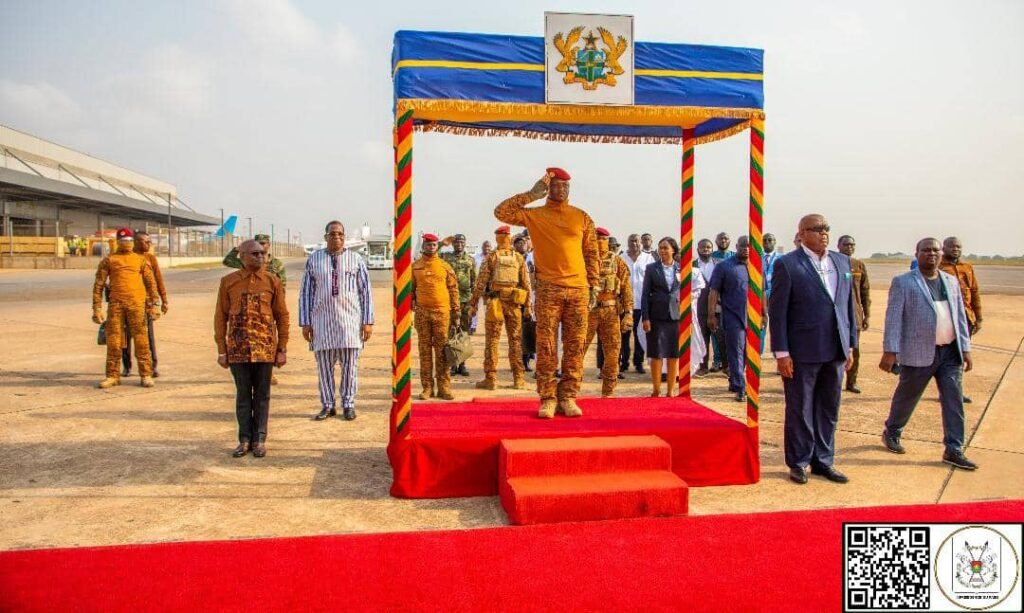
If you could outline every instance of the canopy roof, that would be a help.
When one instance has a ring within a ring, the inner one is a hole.
[[[635,106],[545,104],[544,41],[542,37],[465,33],[398,31],[395,36],[392,58],[395,110],[398,116],[412,110],[417,129],[484,135],[512,135],[551,140],[582,140],[604,142],[680,142],[683,128],[693,128],[698,143],[720,139],[748,128],[750,118],[763,118],[763,50],[746,48],[635,42]]]

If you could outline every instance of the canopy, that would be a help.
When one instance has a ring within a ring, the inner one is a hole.
[[[763,118],[763,50],[748,48],[637,42],[635,46],[635,106],[545,104],[544,38],[536,37],[470,33],[400,31],[395,34],[392,65],[396,117],[411,109],[417,129],[481,135],[511,135],[552,140],[611,142],[681,143],[683,128],[693,128],[697,144],[723,138],[748,128],[750,120]]]

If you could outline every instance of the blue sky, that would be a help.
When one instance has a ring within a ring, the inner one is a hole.
[[[1024,205],[1024,2],[991,0],[982,4],[955,2],[526,2],[513,3],[437,2],[360,4],[291,0],[226,0],[161,2],[4,0],[0,5],[0,123],[75,148],[178,185],[180,198],[199,211],[254,216],[254,229],[300,232],[309,243],[329,218],[341,218],[352,228],[367,220],[377,232],[386,230],[392,208],[390,50],[395,29],[419,29],[542,35],[544,10],[634,14],[636,39],[765,48],[767,129],[766,228],[787,244],[800,215],[818,211],[828,216],[835,232],[856,235],[861,253],[909,250],[920,236],[960,234],[968,252],[1023,254]],[[645,230],[658,235],[677,233],[679,150],[672,146],[569,144],[417,134],[415,149],[415,231],[466,232],[474,243],[484,240],[496,224],[490,212],[500,198],[528,188],[546,165],[564,166],[574,174],[572,199],[620,237]],[[723,229],[737,236],[745,227],[747,139],[743,136],[697,148],[696,235],[709,236]]]

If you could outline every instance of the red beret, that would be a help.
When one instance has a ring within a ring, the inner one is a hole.
[[[497,228],[494,232],[496,234],[509,234],[511,233],[511,229],[509,225],[502,225]]]
[[[555,167],[551,167],[546,169],[547,173],[548,173],[554,178],[565,181],[569,181],[572,177],[566,171],[560,168]]]
[[[437,235],[430,233],[426,233],[421,236],[423,242],[436,242],[439,240]]]
[[[602,227],[599,227],[595,229],[597,236],[602,237],[608,237],[610,236],[610,232],[606,229]]]
[[[133,232],[128,228],[121,228],[117,230],[116,235],[117,240],[128,239],[133,239]]]

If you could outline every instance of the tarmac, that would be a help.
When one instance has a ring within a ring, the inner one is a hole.
[[[94,387],[102,377],[105,349],[96,345],[96,326],[90,321],[92,273],[84,270],[0,271],[0,335],[5,341],[0,367],[0,549],[486,527],[508,523],[496,497],[419,500],[394,499],[388,493],[391,477],[386,453],[391,376],[391,271],[372,274],[378,326],[361,357],[357,420],[310,421],[319,408],[315,366],[297,327],[297,295],[303,260],[288,261],[292,334],[288,364],[277,373],[281,383],[273,388],[267,458],[231,458],[236,439],[231,376],[217,366],[212,323],[217,281],[226,271],[221,268],[165,270],[171,311],[156,323],[160,377],[155,388],[141,388],[137,376],[108,391]],[[961,472],[941,463],[942,432],[935,386],[928,389],[903,437],[907,455],[888,454],[879,439],[896,378],[878,369],[887,282],[902,266],[869,264],[873,287],[872,328],[862,335],[861,395],[845,394],[839,422],[836,466],[851,478],[842,486],[813,476],[803,487],[788,482],[782,451],[782,394],[773,359],[765,359],[760,426],[762,473],[758,484],[690,489],[690,514],[708,514],[1024,498],[1024,435],[1017,404],[1024,395],[1024,296],[1024,268],[979,266],[985,313],[984,329],[974,340],[974,371],[966,375],[968,456],[982,466],[976,473]],[[723,376],[696,379],[693,398],[727,415],[743,420],[746,409],[728,394]],[[470,378],[455,377],[454,391],[459,398],[490,394],[535,397],[535,392],[503,389],[485,393],[472,387],[481,374],[483,334],[477,331]],[[649,395],[649,376],[630,372],[618,388],[619,395]],[[598,395],[601,388],[592,354],[587,357],[582,395]],[[509,386],[512,375],[502,370],[498,381]]]

